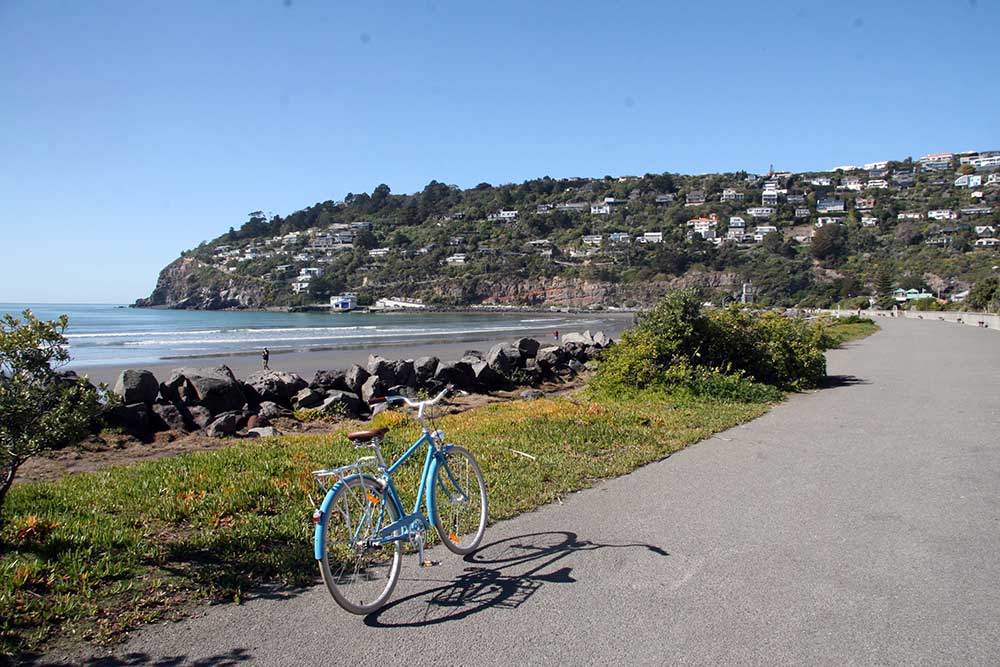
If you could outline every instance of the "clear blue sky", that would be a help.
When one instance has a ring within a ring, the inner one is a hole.
[[[282,214],[386,182],[396,193],[417,191],[432,179],[461,185],[514,182],[536,177],[768,169],[806,170],[942,151],[1000,148],[999,5],[991,1],[767,3],[729,2],[447,2],[339,3],[298,0],[255,2],[72,2],[0,0],[0,301],[129,302],[152,291],[158,271],[183,250],[241,224],[255,208]]]

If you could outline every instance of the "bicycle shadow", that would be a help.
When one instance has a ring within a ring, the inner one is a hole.
[[[516,609],[526,602],[545,584],[571,584],[577,581],[572,575],[573,568],[563,561],[582,552],[603,549],[633,548],[644,549],[661,556],[670,556],[665,550],[652,545],[635,543],[623,544],[602,544],[579,539],[576,533],[565,531],[552,531],[515,536],[485,545],[463,559],[468,565],[463,574],[441,586],[425,590],[394,600],[377,611],[365,616],[364,623],[371,627],[421,627],[459,620],[490,608]],[[425,599],[423,607],[412,604]]]

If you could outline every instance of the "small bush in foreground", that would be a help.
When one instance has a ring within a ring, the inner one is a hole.
[[[738,307],[706,312],[693,292],[682,291],[669,294],[650,311],[638,317],[636,327],[622,334],[620,343],[606,353],[592,384],[597,390],[617,391],[658,386],[677,388],[706,395],[744,400],[773,400],[777,390],[800,390],[817,386],[825,375],[824,328],[774,313],[755,315]]]

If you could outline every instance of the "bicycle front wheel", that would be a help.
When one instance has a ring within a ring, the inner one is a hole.
[[[387,601],[397,582],[401,564],[401,545],[399,541],[379,543],[377,537],[380,530],[398,519],[398,513],[393,503],[387,500],[378,483],[371,477],[355,477],[349,479],[338,489],[322,519],[324,526],[323,556],[320,563],[322,577],[334,599],[343,609],[356,614],[367,614],[377,610]]]
[[[478,547],[484,535],[487,518],[487,492],[480,466],[471,453],[462,447],[450,446],[436,468],[431,490],[433,512],[432,521],[445,546],[451,551],[460,555],[469,554]]]

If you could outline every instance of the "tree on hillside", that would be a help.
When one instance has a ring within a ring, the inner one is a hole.
[[[842,256],[846,248],[846,231],[841,224],[829,224],[817,230],[811,242],[810,251],[813,257],[822,261],[835,261]]]
[[[62,374],[57,369],[69,361],[68,342],[64,334],[69,319],[64,315],[53,321],[41,321],[27,309],[20,320],[9,314],[0,319],[0,509],[21,465],[35,454],[74,443],[83,436],[100,409],[100,400],[104,391],[96,389],[84,378],[78,378],[73,374]]]
[[[972,287],[965,302],[972,308],[976,310],[997,310],[1000,303],[1000,279],[994,276],[979,281]]]

